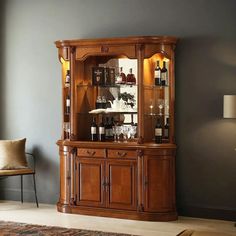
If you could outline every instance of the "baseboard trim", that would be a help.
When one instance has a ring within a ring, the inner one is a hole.
[[[236,221],[236,210],[234,209],[222,209],[210,208],[195,206],[180,206],[182,207],[178,207],[178,215],[185,216],[201,218],[212,219],[227,220],[232,221]]]
[[[20,201],[21,199],[21,190],[16,188],[17,189],[11,188],[0,188],[0,193],[1,191],[0,198],[2,200],[9,200]],[[34,190],[24,189],[23,190],[23,195],[24,201],[28,201],[31,202],[35,201],[35,199]]]

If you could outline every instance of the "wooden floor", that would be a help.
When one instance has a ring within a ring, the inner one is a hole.
[[[27,203],[21,204],[20,202],[6,201],[0,201],[0,220],[9,221],[38,224],[43,225],[58,226],[72,228],[76,228],[112,232],[133,234],[147,236],[174,236],[185,229],[206,230],[221,233],[228,233],[236,236],[236,227],[234,227],[234,222],[227,221],[211,220],[186,217],[181,217],[181,215],[177,221],[169,222],[149,222],[129,220],[124,220],[112,218],[96,217],[86,216],[80,215],[64,214],[57,212],[56,207],[53,205],[40,204],[39,208],[36,208],[36,205],[32,203]]]

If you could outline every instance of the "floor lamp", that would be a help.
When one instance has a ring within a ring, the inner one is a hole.
[[[236,118],[236,95],[224,95],[223,102],[223,117],[226,118]],[[236,223],[234,225],[236,228]]]

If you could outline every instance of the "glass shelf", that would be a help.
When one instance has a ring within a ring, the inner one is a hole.
[[[160,85],[144,85],[144,88],[147,89],[160,89],[169,88],[169,85],[164,85],[166,86]]]
[[[133,114],[137,114],[137,111],[117,111],[113,110],[115,111],[109,110],[111,111],[104,109],[97,109],[93,110],[95,112],[88,111],[90,112],[79,112],[76,114],[86,115],[84,114],[94,115],[105,114],[103,115],[110,114],[128,114],[132,115]],[[94,110],[98,110],[99,111],[96,111]]]
[[[163,117],[161,116],[169,117],[169,114],[164,114],[150,113],[149,114],[147,113],[143,114],[146,116],[156,116]]]
[[[130,84],[122,84],[106,85],[100,85],[84,84],[77,84],[77,87],[94,87],[109,88],[121,88],[132,87],[136,87],[139,85],[135,84],[136,85]]]

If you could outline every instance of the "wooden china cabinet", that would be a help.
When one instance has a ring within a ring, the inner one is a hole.
[[[174,100],[175,94],[174,87],[175,83],[174,68],[174,51],[177,39],[173,37],[154,36],[154,37],[146,36],[142,37],[110,38],[101,39],[63,40],[55,42],[62,67],[62,135],[58,143],[60,155],[60,196],[57,207],[60,212],[143,220],[158,221],[168,221],[177,219],[175,196],[175,158],[176,146],[174,140]]]

